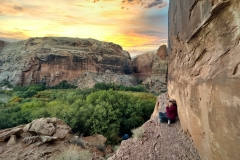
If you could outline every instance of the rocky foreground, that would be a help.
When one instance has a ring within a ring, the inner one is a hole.
[[[194,147],[192,141],[187,134],[183,133],[182,129],[181,129],[179,120],[168,128],[166,124],[159,123],[158,112],[160,111],[164,112],[167,101],[167,94],[162,94],[158,99],[153,113],[151,119],[142,126],[134,133],[133,138],[123,141],[114,155],[112,146],[105,146],[106,138],[101,135],[95,135],[87,137],[83,137],[71,134],[71,128],[61,120],[56,118],[45,118],[37,119],[26,125],[23,125],[8,129],[2,130],[0,132],[0,159],[5,160],[42,160],[69,159],[98,160],[106,158],[112,155],[108,160],[161,160],[169,159],[184,160],[200,160],[197,150]]]
[[[80,159],[87,160],[91,159],[96,160],[102,159],[108,154],[112,153],[111,147],[105,147],[106,138],[101,135],[96,135],[87,137],[83,137],[70,134],[71,128],[67,125],[61,120],[56,118],[42,118],[33,121],[26,125],[16,126],[18,127],[2,130],[0,132],[0,160],[44,160],[48,159],[52,160],[59,159]]]
[[[115,154],[115,155],[107,160],[172,160],[170,159],[177,160],[199,160],[201,159],[197,151],[193,145],[192,141],[187,134],[182,131],[179,120],[173,124],[169,127],[164,123],[159,123],[158,112],[160,111],[165,112],[166,100],[167,98],[165,94],[158,97],[158,101],[157,101],[155,109],[151,119],[144,124],[140,129],[137,137],[127,140],[122,142],[120,147]]]

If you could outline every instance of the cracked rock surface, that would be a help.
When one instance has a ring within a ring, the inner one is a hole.
[[[183,130],[191,135],[195,146],[203,159],[218,160],[224,159],[239,160],[240,156],[240,102],[240,95],[239,91],[240,85],[240,34],[240,5],[239,0],[171,0],[169,8],[169,45],[168,88],[168,93],[170,97],[176,99],[179,107],[179,116]]]

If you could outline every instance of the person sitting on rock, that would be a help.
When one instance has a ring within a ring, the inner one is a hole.
[[[170,123],[168,122],[169,120],[171,124],[172,123],[174,123],[178,113],[177,112],[177,108],[176,101],[174,99],[170,99],[169,102],[169,103],[166,108],[166,112],[165,113],[159,112],[159,116],[161,124],[162,123]]]

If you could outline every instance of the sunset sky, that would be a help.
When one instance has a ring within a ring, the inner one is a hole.
[[[147,51],[157,50],[160,45],[167,43],[167,27],[168,23],[167,18],[168,6],[169,0],[0,0],[0,40],[13,41],[23,40],[32,37],[42,37],[47,36],[68,37],[91,38],[116,43],[120,45],[132,55],[138,54]]]

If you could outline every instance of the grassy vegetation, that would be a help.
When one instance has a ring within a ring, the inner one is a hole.
[[[133,138],[137,140],[137,139],[141,139],[143,137],[144,129],[141,127],[137,128],[132,130],[133,136]]]
[[[43,117],[56,117],[65,121],[72,129],[73,133],[82,133],[86,136],[94,134],[101,134],[107,137],[109,143],[117,143],[120,137],[126,133],[130,134],[132,129],[141,126],[144,122],[148,120],[154,108],[156,97],[150,93],[146,93],[140,86],[135,87],[128,87],[111,84],[101,84],[96,84],[94,88],[81,90],[79,89],[57,89],[52,89],[46,88],[44,84],[33,85],[25,87],[16,87],[11,91],[6,91],[3,93],[11,96],[9,103],[0,103],[0,129],[12,127],[22,124],[28,123],[35,119]],[[68,85],[69,88],[73,88],[73,86]],[[60,85],[60,88],[67,85]]]
[[[88,160],[92,159],[93,156],[92,155],[89,150],[81,150],[75,146],[70,146],[70,147],[58,155],[55,159],[58,160]]]

